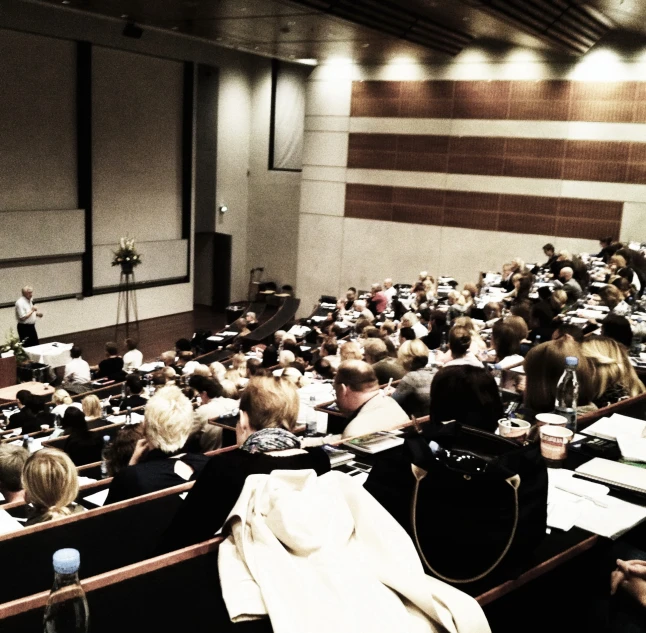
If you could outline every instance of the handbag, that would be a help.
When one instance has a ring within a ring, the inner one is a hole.
[[[547,470],[537,445],[525,444],[455,422],[441,424],[426,424],[420,433],[410,436],[398,450],[385,452],[376,461],[365,486],[409,533],[427,571],[442,580],[455,584],[469,583],[483,579],[496,570],[509,572],[531,554],[545,536],[547,517]]]

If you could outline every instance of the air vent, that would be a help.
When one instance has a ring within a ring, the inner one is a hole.
[[[293,0],[297,4],[304,5],[378,31],[425,47],[429,49],[453,55],[458,54],[474,38],[468,34],[443,25],[417,13],[403,9],[394,3],[383,0]]]
[[[570,53],[584,54],[606,34],[613,26],[611,20],[599,11],[587,5],[564,0],[483,0],[468,3],[469,5],[494,15],[525,31],[538,36]]]

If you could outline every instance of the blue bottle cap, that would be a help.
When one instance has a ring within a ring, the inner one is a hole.
[[[71,548],[64,548],[56,551],[53,556],[53,567],[55,572],[61,574],[69,574],[76,573],[80,566],[80,554],[78,550]]]
[[[105,442],[109,442],[110,440],[110,436],[108,435],[104,435],[103,437],[103,441]]]
[[[570,367],[574,367],[578,366],[578,362],[579,362],[577,357],[569,356],[565,359],[566,366]]]

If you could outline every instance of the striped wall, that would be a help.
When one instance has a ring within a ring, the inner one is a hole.
[[[594,251],[599,236],[611,233],[623,239],[646,239],[646,81],[641,62],[632,63],[627,72],[589,64],[580,68],[555,64],[489,64],[466,54],[464,61],[445,66],[319,67],[310,79],[306,115],[306,140],[301,194],[298,287],[305,306],[321,292],[340,293],[349,285],[365,286],[386,275],[401,281],[411,280],[424,267],[436,274],[452,274],[462,282],[475,280],[479,271],[499,269],[503,261],[515,255],[534,262],[543,258],[541,247],[547,240],[573,252]],[[310,238],[317,232],[320,239],[315,246]]]

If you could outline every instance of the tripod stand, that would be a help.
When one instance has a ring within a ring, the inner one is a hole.
[[[132,314],[133,322],[138,332],[138,313],[136,295],[134,270],[126,271],[122,270],[120,276],[118,300],[116,325],[115,326],[115,340],[117,340],[117,335],[123,306],[125,317],[124,323],[126,330],[126,336],[128,338]]]

